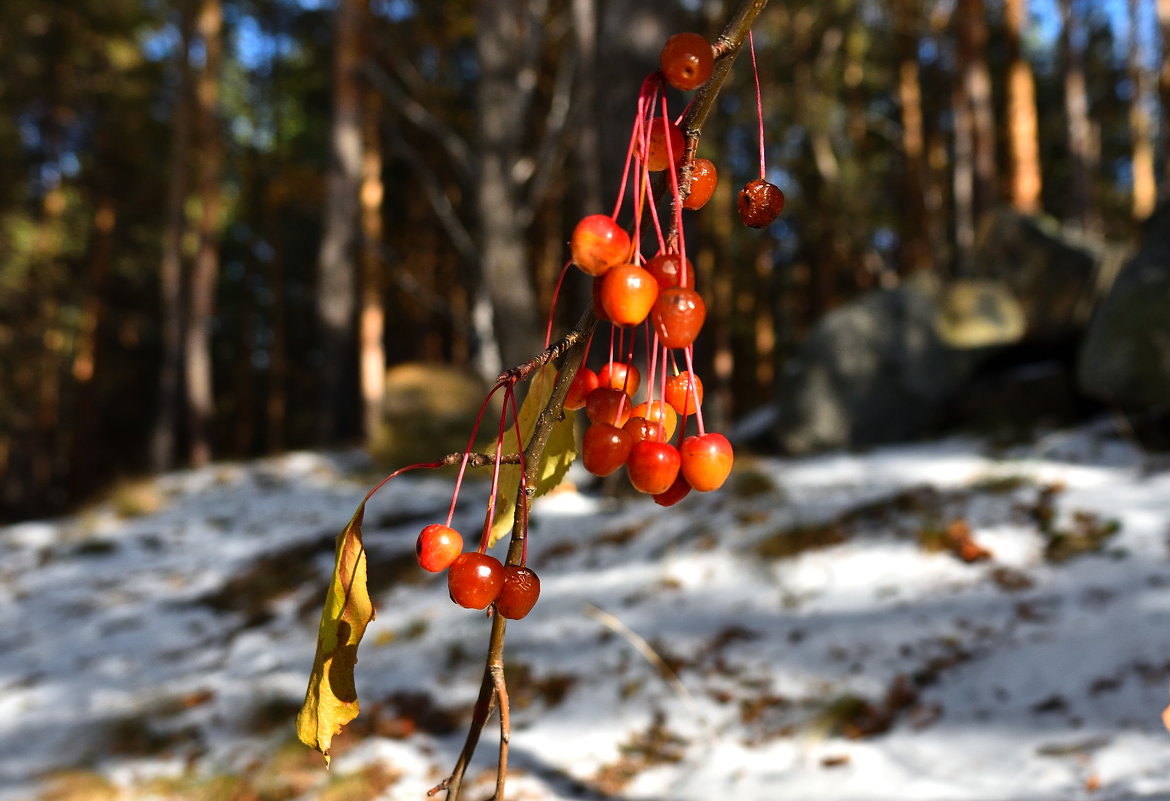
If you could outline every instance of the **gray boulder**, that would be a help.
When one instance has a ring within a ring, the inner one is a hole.
[[[1149,408],[1158,411],[1170,411],[1170,202],[1162,202],[1144,225],[1140,250],[1124,266],[1108,294],[1096,310],[1086,332],[1078,359],[1078,383],[1083,392],[1092,397],[1124,406]]]
[[[970,375],[974,362],[971,352],[947,349],[936,331],[937,299],[930,287],[907,284],[897,288],[873,292],[827,314],[815,326],[787,365],[780,381],[779,440],[785,451],[797,454],[832,448],[893,442],[917,436],[940,419],[948,403]]]
[[[1061,228],[1059,222],[1050,217],[1024,215],[1008,208],[1000,208],[987,215],[982,224],[972,263],[972,278],[996,282],[1015,298],[1023,315],[1024,327],[1017,341],[1053,341],[1082,333],[1093,310],[1114,280],[1124,260],[1124,251],[1096,237]]]

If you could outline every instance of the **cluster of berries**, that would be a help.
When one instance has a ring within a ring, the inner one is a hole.
[[[712,46],[699,34],[685,33],[671,37],[660,54],[660,71],[648,79],[639,98],[639,111],[631,139],[626,179],[634,179],[634,218],[632,235],[615,220],[622,200],[620,195],[613,215],[596,214],[585,217],[576,225],[570,242],[573,264],[593,278],[594,309],[599,318],[612,324],[617,339],[624,341],[624,332],[644,325],[648,368],[646,401],[635,403],[642,375],[632,363],[634,335],[630,339],[627,359],[615,361],[612,343],[609,360],[597,373],[584,366],[574,378],[566,409],[584,409],[590,421],[581,450],[584,466],[595,475],[606,476],[624,465],[631,484],[663,505],[674,505],[692,490],[709,491],[720,487],[730,473],[734,454],[724,435],[705,431],[702,415],[702,383],[693,370],[693,344],[706,319],[706,304],[695,288],[695,269],[686,257],[681,209],[700,210],[714,193],[718,175],[711,161],[695,157],[677,123],[669,119],[661,89],[662,80],[683,91],[699,88],[711,77],[714,62]],[[746,185],[739,196],[740,215],[747,226],[762,227],[773,221],[783,207],[783,192],[762,178]],[[675,215],[665,236],[658,218],[649,173],[666,171]],[[649,216],[658,239],[657,253],[647,259],[641,254],[642,217]],[[687,417],[694,415],[698,433],[685,437]],[[687,369],[678,371],[676,355],[680,350]],[[684,192],[684,175],[690,175]]]
[[[527,567],[519,565],[505,565],[492,555],[476,551],[463,552],[463,539],[459,532],[447,525],[433,523],[422,530],[416,542],[416,556],[421,567],[428,571],[437,573],[447,570],[449,592],[453,601],[463,607],[474,609],[484,609],[494,603],[496,612],[509,620],[524,618],[534,606],[539,596],[540,582],[536,573]]]
[[[725,435],[705,430],[702,414],[703,386],[693,367],[693,344],[706,319],[706,304],[695,288],[695,269],[686,256],[681,209],[701,209],[714,193],[718,178],[713,162],[693,155],[698,138],[689,139],[667,113],[664,82],[684,92],[699,88],[712,77],[715,53],[709,42],[699,34],[685,33],[670,37],[660,55],[660,70],[643,81],[620,193],[612,214],[589,214],[576,225],[570,243],[573,264],[593,278],[594,311],[600,320],[611,323],[610,359],[597,372],[583,365],[573,378],[564,409],[584,409],[589,420],[581,450],[583,465],[599,477],[625,466],[631,484],[663,506],[674,505],[693,490],[714,491],[727,480],[735,455]],[[426,526],[415,544],[419,564],[431,573],[446,570],[452,601],[470,609],[493,607],[503,618],[518,619],[527,615],[539,598],[540,580],[525,564],[505,565],[486,552],[492,507],[479,550],[463,552],[463,537],[447,523]],[[739,214],[747,226],[765,227],[782,211],[783,193],[764,179],[761,138],[761,178],[746,185],[739,195]],[[666,173],[673,215],[664,232],[651,183],[651,173]],[[643,375],[633,363],[637,331],[644,331],[647,374],[645,402],[635,403]],[[629,182],[633,182],[633,222],[629,232],[616,222]],[[658,243],[653,257],[644,258],[640,241],[652,225]],[[695,418],[696,434],[686,435],[688,418]],[[502,424],[497,449],[497,472],[504,433]],[[514,405],[509,386],[504,396]],[[679,352],[686,369],[679,370]]]

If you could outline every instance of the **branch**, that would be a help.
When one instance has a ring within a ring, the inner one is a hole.
[[[374,88],[388,99],[393,107],[399,109],[410,122],[433,137],[440,143],[463,180],[470,180],[472,159],[471,152],[465,140],[433,113],[399,86],[395,82],[379,62],[368,58],[362,65],[363,74]],[[397,47],[387,47],[384,52],[393,53]]]
[[[514,384],[525,380],[541,367],[556,358],[564,357],[551,397],[537,418],[533,433],[524,450],[525,474],[517,493],[514,523],[505,562],[510,565],[520,564],[528,531],[528,517],[542,458],[555,423],[564,417],[564,404],[571,384],[584,359],[586,346],[598,320],[590,306],[575,327],[560,340],[532,359],[501,374],[498,382]],[[506,620],[498,614],[493,617],[487,657],[481,686],[466,741],[450,777],[431,790],[430,795],[445,790],[447,801],[459,801],[466,769],[492,710],[498,705],[501,713],[501,732],[495,793],[490,801],[503,801],[510,728],[507,693],[503,673]],[[756,18],[767,4],[767,0],[744,0],[716,42],[716,63],[711,80],[698,92],[681,126],[688,137],[688,152],[692,155],[703,125],[726,79],[732,63]]]
[[[465,264],[474,265],[478,263],[479,255],[478,249],[473,238],[452,204],[437,175],[427,166],[426,162],[402,135],[392,129],[390,136],[391,147],[413,170],[424,190],[438,219]]]

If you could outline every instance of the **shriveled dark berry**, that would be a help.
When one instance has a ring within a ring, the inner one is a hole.
[[[738,209],[741,219],[746,226],[756,228],[763,228],[772,223],[783,210],[785,200],[783,192],[773,184],[763,179],[756,179],[747,183],[740,192],[738,198]]]

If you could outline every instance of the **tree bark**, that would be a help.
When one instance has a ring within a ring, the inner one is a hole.
[[[1089,100],[1083,62],[1083,45],[1079,19],[1072,6],[1072,0],[1059,0],[1062,21],[1061,41],[1064,58],[1064,101],[1068,142],[1072,171],[1069,199],[1068,222],[1084,230],[1100,231],[1101,225],[1092,193],[1092,177],[1096,171],[1097,161],[1092,124],[1089,118]]]
[[[359,72],[362,55],[362,25],[367,9],[366,0],[342,0],[336,16],[333,70],[333,107],[330,137],[330,160],[328,168],[322,236],[318,262],[317,308],[322,358],[322,389],[318,419],[318,440],[321,445],[334,444],[355,433],[353,401],[354,368],[357,345],[355,328],[356,272],[354,261],[362,162],[361,95]]]
[[[1163,152],[1170,156],[1170,0],[1156,0],[1156,11],[1160,36],[1162,52],[1161,64],[1159,72],[1158,86],[1163,125]],[[1167,172],[1165,177],[1170,181],[1170,157],[1167,157],[1165,168]]]
[[[183,357],[182,242],[186,228],[185,205],[188,189],[187,163],[190,155],[192,114],[190,48],[194,19],[189,2],[181,2],[179,13],[180,42],[177,57],[178,81],[171,132],[162,247],[159,281],[161,357],[156,413],[150,447],[152,468],[158,473],[175,467],[180,406],[179,388]]]
[[[973,248],[977,220],[990,208],[995,196],[995,135],[991,96],[991,80],[986,58],[987,34],[985,5],[983,0],[957,0],[954,21],[957,32],[957,78],[954,95],[955,158],[954,187],[956,239],[960,261],[966,264]]]
[[[573,34],[578,52],[578,72],[575,104],[578,111],[575,152],[582,210],[584,214],[596,213],[602,210],[600,127],[600,109],[597,102],[598,36],[597,0],[572,0]]]
[[[69,466],[70,496],[75,500],[93,485],[95,461],[94,437],[98,416],[97,376],[100,363],[100,331],[107,315],[106,304],[108,279],[110,275],[114,233],[117,218],[115,197],[104,192],[97,198],[94,216],[94,225],[86,266],[87,274],[71,370],[74,383],[74,407]]]
[[[1131,168],[1133,177],[1131,214],[1136,221],[1144,220],[1153,210],[1156,198],[1156,186],[1152,134],[1152,124],[1147,103],[1149,88],[1148,70],[1144,66],[1144,54],[1140,36],[1138,32],[1141,27],[1140,0],[1128,0],[1129,33],[1127,47],[1127,66],[1133,89],[1128,111],[1131,135]]]
[[[513,172],[519,158],[526,110],[536,83],[535,66],[527,56],[536,43],[541,22],[530,4],[502,0],[481,0],[478,13],[477,46],[481,77],[477,92],[477,126],[480,137],[480,159],[477,192],[482,277],[491,308],[493,330],[503,366],[518,364],[540,350],[542,343],[529,268],[528,233],[518,223],[520,200]]]
[[[219,128],[218,109],[223,43],[223,10],[220,0],[202,0],[196,29],[204,45],[205,61],[196,84],[196,112],[199,135],[198,190],[200,201],[200,214],[198,222],[198,247],[191,275],[188,316],[184,351],[191,462],[197,466],[208,463],[212,455],[211,427],[214,410],[212,363],[213,323],[216,285],[219,269],[219,244],[222,202],[220,184],[223,156],[223,140]]]
[[[927,226],[928,219],[925,192],[927,171],[918,50],[919,46],[920,8],[917,0],[894,0],[895,32],[898,66],[898,98],[901,112],[903,164],[902,185],[903,211],[899,218],[902,224],[899,265],[903,273],[935,269]]]
[[[359,331],[360,347],[360,375],[363,410],[363,433],[367,440],[373,435],[381,418],[385,383],[386,355],[384,345],[385,313],[383,296],[382,261],[383,236],[382,211],[384,188],[382,179],[383,157],[380,134],[381,98],[374,90],[367,90],[365,94],[365,110],[363,122],[363,145],[362,184],[360,193],[362,238],[361,259],[361,305]]]
[[[1010,154],[1010,200],[1014,208],[1024,213],[1033,214],[1041,211],[1042,172],[1040,162],[1035,80],[1031,64],[1023,56],[1021,42],[1027,29],[1027,9],[1025,0],[1007,0],[1005,9],[1008,56],[1007,116]]]

